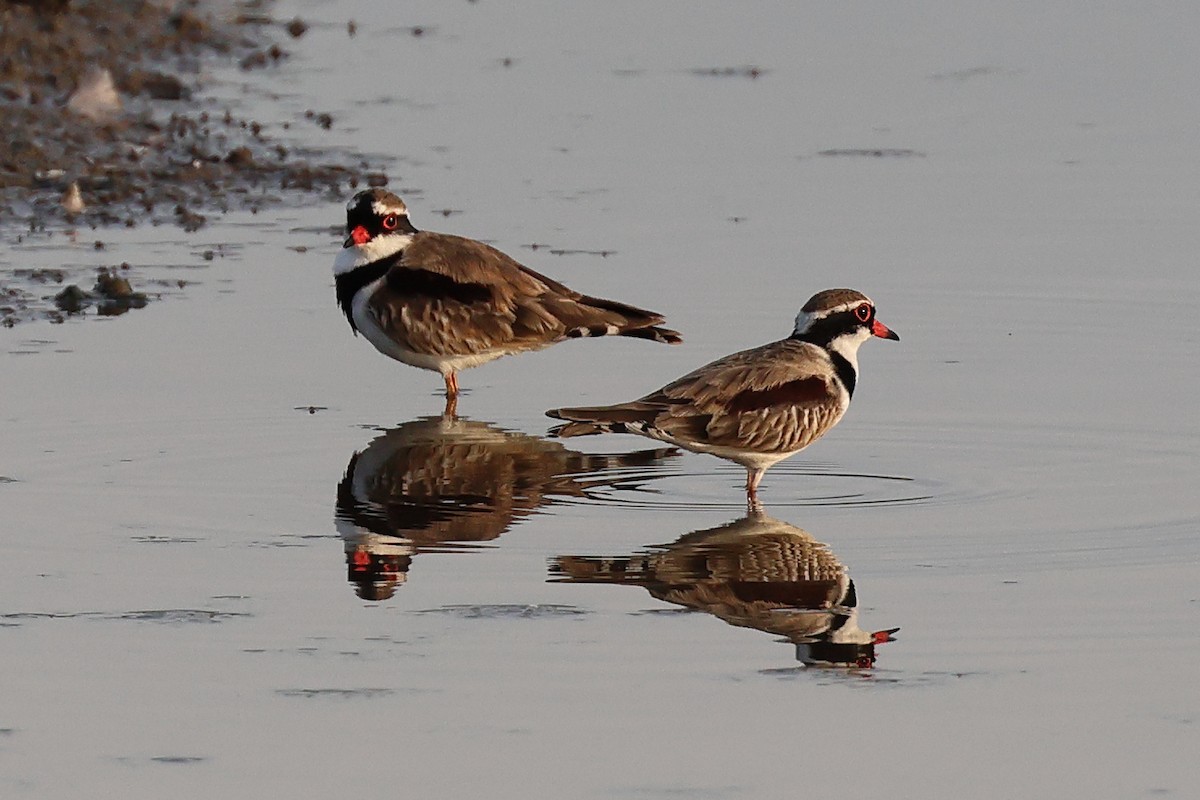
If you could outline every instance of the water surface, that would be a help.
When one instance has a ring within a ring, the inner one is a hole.
[[[387,791],[436,795],[755,798],[838,793],[904,797],[1191,797],[1200,780],[1194,667],[1200,618],[1200,417],[1196,410],[1195,157],[1196,13],[1163,7],[998,8],[766,5],[735,15],[726,4],[278,3],[277,16],[313,23],[281,72],[211,75],[213,93],[279,121],[312,109],[334,115],[329,142],[395,158],[392,187],[408,200],[416,226],[482,238],[577,289],[662,310],[687,341],[675,349],[640,341],[580,341],[465,372],[460,422],[440,421],[439,377],[392,364],[352,335],[334,302],[330,271],[343,202],[217,220],[195,235],[155,229],[101,231],[105,252],[59,234],[7,239],[0,269],[129,261],[155,278],[185,274],[193,286],[121,317],[0,330],[0,493],[4,554],[0,575],[0,794],[16,797],[326,795]],[[855,590],[821,600],[794,590],[790,616],[829,609],[868,633],[900,627],[871,666],[805,667],[788,632],[744,624],[754,613],[684,604],[732,559],[727,548],[678,549],[729,532],[743,554],[762,552],[741,502],[741,468],[628,437],[555,442],[545,408],[631,399],[717,356],[787,335],[796,310],[812,292],[841,284],[865,290],[903,341],[865,344],[854,408],[826,440],[767,473],[762,499],[788,540],[828,554]],[[670,561],[687,560],[671,594],[634,581],[565,580],[571,567]]]

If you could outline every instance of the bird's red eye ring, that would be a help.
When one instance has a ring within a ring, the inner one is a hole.
[[[864,303],[856,308],[854,313],[859,320],[866,323],[871,317],[871,308],[869,304]]]
[[[382,221],[382,226],[384,230],[391,231],[396,229],[398,225],[398,216],[395,214],[387,214]]]

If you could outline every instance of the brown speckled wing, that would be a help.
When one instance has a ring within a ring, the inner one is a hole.
[[[565,288],[528,270],[506,254],[482,242],[447,234],[423,232],[415,235],[412,241],[405,249],[399,266],[414,270],[420,270],[443,276],[460,285],[477,285],[487,287],[498,293],[496,300],[501,303],[511,302],[515,296],[536,296],[552,289],[570,292]]]
[[[672,402],[654,423],[659,427],[672,432],[694,431],[694,417],[706,418],[704,442],[709,445],[733,447],[761,452],[788,452],[802,449],[826,432],[842,415],[842,407],[828,358],[820,348],[799,341],[783,340],[719,359],[668,385],[659,393]]]
[[[480,242],[456,236],[434,233],[417,233],[387,275],[387,291],[375,292],[368,306],[383,329],[404,348],[415,352],[442,355],[461,355],[500,351],[510,353],[539,349],[566,338],[569,331],[584,328],[611,334],[654,325],[662,321],[661,315],[616,302],[587,297],[525,267],[498,250]]]
[[[442,356],[484,353],[497,350],[513,352],[532,348],[519,345],[522,340],[542,340],[545,344],[559,337],[553,316],[531,312],[522,301],[546,293],[551,288],[501,252],[482,243],[460,237],[431,233],[418,233],[386,275],[386,288],[373,294],[367,306],[383,330],[402,347],[413,352]]]
[[[553,416],[577,421],[640,423],[654,427],[681,441],[767,453],[795,452],[816,440],[840,419],[843,410],[833,368],[823,350],[813,345],[788,339],[737,353],[710,363],[634,402],[607,407],[560,409]]]

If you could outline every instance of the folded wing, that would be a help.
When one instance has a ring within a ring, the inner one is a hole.
[[[807,446],[835,424],[844,411],[843,393],[838,388],[831,364],[820,348],[795,340],[785,340],[720,358],[635,401],[611,406],[555,409],[548,415],[570,421],[556,431],[561,437],[622,430],[684,444],[767,453],[793,452]]]
[[[537,349],[567,338],[610,335],[622,335],[673,343],[682,341],[676,332],[656,326],[664,320],[659,314],[622,303],[586,296],[527,268],[496,249],[479,242],[447,234],[419,233],[394,261],[386,275],[388,292],[375,292],[368,307],[380,325],[402,345],[413,351],[447,355],[484,353],[501,349],[508,352]]]

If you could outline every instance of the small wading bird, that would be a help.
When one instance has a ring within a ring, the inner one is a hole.
[[[419,231],[411,224],[405,204],[393,194],[379,188],[358,192],[347,204],[347,237],[334,265],[337,299],[355,333],[361,333],[379,352],[412,366],[439,372],[444,377],[448,412],[453,414],[458,393],[457,372],[507,355],[541,349],[566,339],[615,335],[675,344],[682,340],[677,332],[657,326],[664,320],[659,314],[614,301],[586,296],[527,268],[489,245],[454,235]]]
[[[637,434],[734,461],[747,469],[747,501],[753,508],[758,505],[757,488],[763,474],[772,465],[800,451],[829,431],[846,413],[858,379],[857,350],[871,336],[898,341],[900,337],[876,319],[874,303],[859,291],[832,288],[812,296],[797,315],[794,331],[789,338],[720,358],[637,400],[611,406],[552,409],[546,414],[569,422],[551,432],[563,437],[612,432]]]

